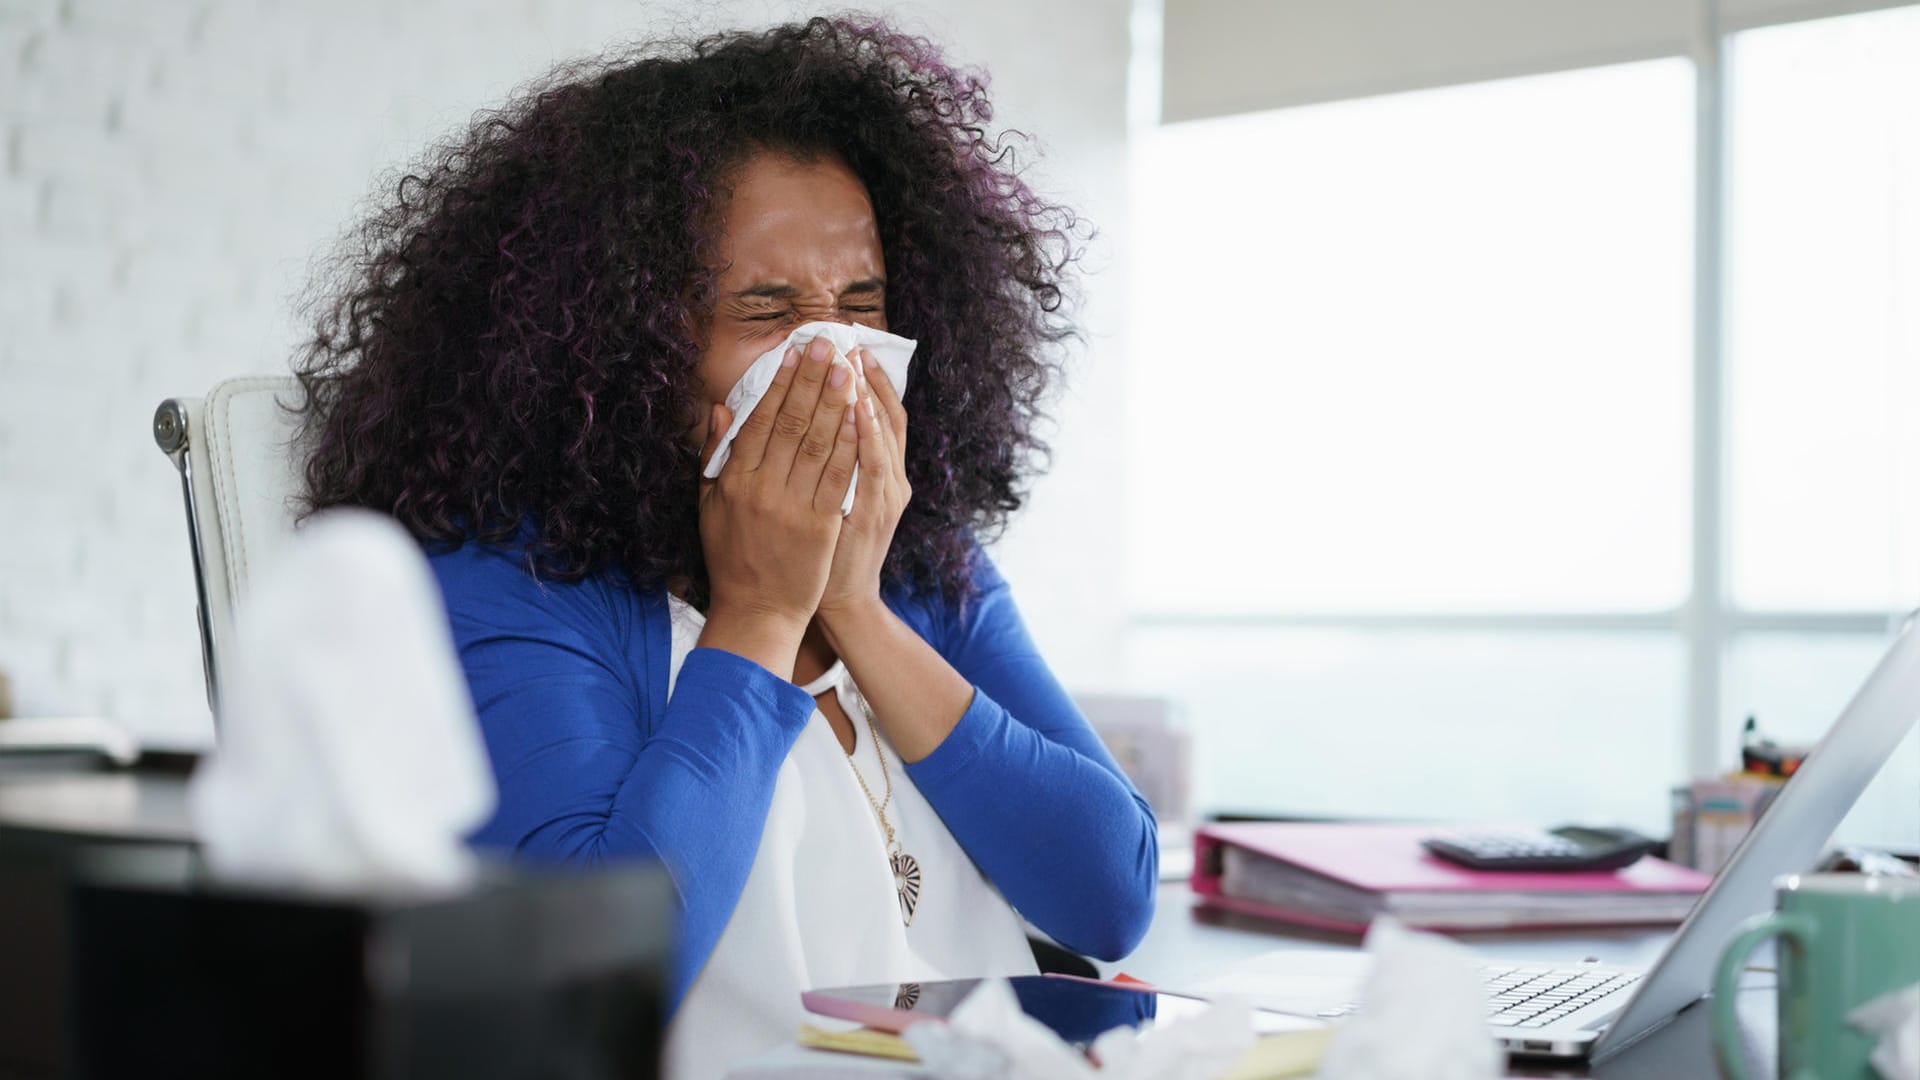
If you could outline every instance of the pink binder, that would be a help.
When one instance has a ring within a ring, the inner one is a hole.
[[[1411,925],[1442,931],[1677,922],[1712,877],[1650,856],[1616,873],[1479,872],[1437,858],[1420,846],[1420,839],[1462,827],[1426,824],[1221,823],[1204,826],[1196,833],[1192,887],[1206,904],[1306,926],[1352,932],[1364,932],[1374,914],[1387,910]],[[1230,894],[1222,889],[1223,851],[1234,847],[1280,864],[1317,903],[1283,904]]]

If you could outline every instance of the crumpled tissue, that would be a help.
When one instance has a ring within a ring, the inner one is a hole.
[[[1912,986],[1882,995],[1854,1008],[1847,1016],[1849,1025],[1878,1038],[1869,1062],[1884,1080],[1907,1080],[1920,1075],[1920,982]]]
[[[457,662],[439,590],[415,541],[392,520],[367,511],[344,509],[317,514],[258,577],[237,610],[232,660],[222,673],[221,725],[217,750],[192,779],[189,801],[209,867],[222,878],[337,892],[372,887],[421,892],[453,891],[470,882],[477,865],[463,838],[491,815],[497,794],[462,670]]]
[[[784,341],[755,360],[734,385],[724,402],[732,416],[729,428],[705,469],[704,477],[716,478],[730,457],[731,445],[754,408],[768,390],[788,346],[810,342],[815,336],[827,339],[835,349],[832,361],[845,359],[854,348],[863,346],[885,373],[895,392],[904,395],[911,357],[918,342],[866,326],[814,320],[797,327]],[[842,515],[850,513],[858,480],[857,465],[842,504]]]
[[[1254,1044],[1252,1009],[1245,1000],[1221,1000],[1201,1014],[1139,1032],[1123,1026],[1098,1035],[1090,1049],[1099,1066],[1021,1009],[1010,984],[1003,979],[985,980],[956,1007],[944,1024],[926,1023],[909,1026],[902,1036],[918,1054],[923,1071],[942,1080],[1209,1080],[1224,1072]]]
[[[1373,961],[1357,1010],[1337,1027],[1318,1075],[1324,1080],[1489,1080],[1502,1074],[1503,1055],[1486,1026],[1486,995],[1476,960],[1463,946],[1438,936],[1405,928],[1396,919],[1376,918],[1365,940]]]

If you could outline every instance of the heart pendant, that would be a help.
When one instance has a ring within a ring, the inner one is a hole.
[[[921,887],[921,875],[916,861],[903,851],[890,854],[890,863],[894,877],[904,924],[911,926],[917,908]]]

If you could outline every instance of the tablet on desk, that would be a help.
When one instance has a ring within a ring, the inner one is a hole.
[[[1118,1027],[1140,1027],[1196,1015],[1211,1007],[1205,999],[1164,992],[1145,984],[1133,985],[1042,975],[1008,977],[1023,1012],[1036,1019],[1071,1044],[1086,1045],[1103,1032]],[[964,979],[932,982],[891,983],[803,992],[802,1005],[810,1012],[896,1033],[919,1022],[943,1022],[984,979]],[[1259,1033],[1300,1030],[1303,1020],[1278,1013],[1256,1010],[1254,1029]]]

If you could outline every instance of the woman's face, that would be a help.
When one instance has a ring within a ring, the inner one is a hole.
[[[809,162],[767,151],[749,158],[736,172],[731,192],[720,214],[717,296],[698,370],[700,411],[693,434],[695,445],[704,445],[713,403],[721,403],[748,366],[802,323],[821,319],[886,329],[884,260],[872,208],[863,184],[846,165],[828,155]]]

